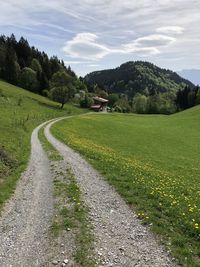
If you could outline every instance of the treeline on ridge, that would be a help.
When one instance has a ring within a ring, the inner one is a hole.
[[[74,97],[76,89],[80,89],[84,90],[85,88],[84,84],[76,77],[75,73],[71,70],[70,66],[66,67],[63,61],[64,60],[60,60],[55,56],[49,58],[45,52],[41,52],[36,48],[30,46],[27,40],[22,37],[18,42],[13,34],[10,37],[0,36],[0,78],[14,85],[16,85],[33,92],[39,94],[48,96],[57,101],[61,103],[61,107],[70,99]]]

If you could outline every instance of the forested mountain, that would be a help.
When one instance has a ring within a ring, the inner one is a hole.
[[[151,94],[151,91],[164,93],[165,92],[175,92],[179,90],[179,89],[183,89],[186,85],[190,87],[194,87],[194,85],[189,81],[181,77],[176,73],[172,71],[160,68],[149,62],[135,61],[137,62],[128,62],[123,64],[119,67],[115,69],[111,69],[93,72],[85,76],[85,80],[90,84],[98,84],[101,88],[106,90],[109,93],[122,93],[127,94],[129,98],[133,97],[136,93],[147,94],[147,92]]]

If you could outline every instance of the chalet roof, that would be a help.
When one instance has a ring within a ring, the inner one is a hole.
[[[92,105],[91,108],[93,109],[97,109],[101,108],[101,105]]]
[[[108,101],[109,100],[96,96],[94,97],[93,98],[93,99],[99,102],[103,103],[107,103]]]

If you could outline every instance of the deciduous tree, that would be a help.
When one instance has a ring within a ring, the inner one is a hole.
[[[20,86],[31,91],[36,92],[38,91],[38,84],[37,75],[35,71],[30,68],[25,67],[21,72],[19,80],[20,80]]]
[[[49,94],[50,98],[57,102],[61,103],[61,108],[63,108],[64,104],[68,101],[74,96],[75,92],[75,88],[73,84],[74,83],[74,79],[64,71],[59,71],[55,73],[52,78],[51,81],[50,86],[51,84],[51,89]]]

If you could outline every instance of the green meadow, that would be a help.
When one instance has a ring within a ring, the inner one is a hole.
[[[2,81],[0,81],[0,211],[3,204],[9,197],[15,188],[16,182],[22,172],[26,167],[30,154],[30,139],[32,131],[35,127],[44,121],[57,117],[73,114],[78,114],[83,111],[71,105],[66,105],[63,110],[59,109],[59,104],[51,101],[48,99]]]
[[[142,223],[147,224],[154,232],[161,242],[165,244],[167,250],[174,256],[185,266],[200,266],[200,154],[200,105],[189,110],[169,116],[149,115],[107,114],[90,114],[61,121],[55,124],[52,129],[52,133],[58,138],[85,156],[86,159],[97,169],[102,173],[107,180],[121,195],[136,212]]]

